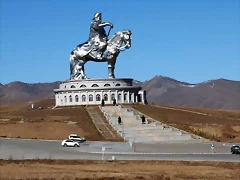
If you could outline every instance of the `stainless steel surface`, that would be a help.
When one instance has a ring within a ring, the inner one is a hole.
[[[99,13],[95,13],[90,26],[90,32],[88,41],[83,43],[79,45],[71,52],[70,57],[70,79],[76,80],[83,79],[87,79],[84,68],[84,64],[89,61],[102,62],[108,62],[108,74],[109,78],[115,78],[114,71],[117,58],[120,52],[131,47],[131,38],[132,32],[129,30],[123,30],[116,33],[111,37],[113,38],[108,39],[108,35],[109,35],[112,28],[113,28],[113,24],[109,22],[102,22],[102,14],[98,12]],[[105,29],[106,25],[110,27],[107,35]]]

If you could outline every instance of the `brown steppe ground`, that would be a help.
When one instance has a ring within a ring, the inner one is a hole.
[[[62,140],[67,138],[71,133],[75,133],[89,140],[100,141],[104,141],[104,139],[98,131],[93,123],[86,110],[83,106],[71,108],[61,108],[51,109],[54,105],[55,101],[54,99],[49,99],[45,100],[39,101],[34,102],[35,109],[30,109],[31,103],[25,103],[6,105],[0,105],[0,136],[2,137],[6,136],[7,137],[39,139],[51,139]],[[76,124],[68,124],[69,121],[76,122]],[[38,110],[37,107],[43,107],[43,110]],[[25,123],[19,123],[22,119]],[[4,121],[4,119],[11,119],[8,121]]]
[[[229,118],[238,119],[240,120],[240,110],[220,110],[216,109],[200,108],[193,108],[187,107],[171,106],[163,106],[157,105],[157,107],[164,107],[168,108],[166,107],[173,108],[183,110],[197,112],[210,115],[213,116],[225,118]]]
[[[214,110],[208,109],[190,108],[176,107],[164,106],[142,105],[138,104],[136,105],[125,105],[125,107],[132,107],[149,116],[166,124],[195,134],[204,137],[208,139],[217,141],[222,142],[240,142],[240,111],[227,111],[212,109]]]
[[[240,174],[239,169],[240,163],[220,162],[183,162],[161,161],[117,161],[109,162],[84,160],[80,161],[76,160],[71,160],[67,161],[61,160],[21,160],[17,161],[7,160],[9,161],[0,160],[0,179],[53,179],[62,179],[75,180],[79,179],[86,180],[184,180],[189,179],[193,180],[204,179],[218,180],[235,179],[240,179]]]
[[[76,133],[88,140],[97,141],[105,141],[104,137],[98,132],[87,112],[85,106],[57,108],[53,109],[54,105],[54,99],[45,99],[47,100],[35,101],[34,104],[36,108],[32,110],[30,107],[31,103],[25,103],[5,105],[0,105],[0,136],[7,137],[41,139],[56,139],[61,140],[67,138],[70,133]],[[125,107],[133,107],[141,112],[146,114],[149,116],[166,124],[195,134],[211,140],[223,142],[240,142],[240,111],[227,111],[211,109],[190,108],[163,106],[159,106],[135,104],[136,105],[125,105]],[[106,123],[105,118],[96,105],[95,109]],[[124,141],[113,131],[117,137],[114,141]],[[36,110],[39,106],[43,107],[43,110]],[[68,121],[76,122],[76,124],[68,124]],[[24,123],[19,123],[20,120],[24,120]],[[4,119],[10,119],[9,121],[5,121]],[[110,125],[107,126],[112,130]]]

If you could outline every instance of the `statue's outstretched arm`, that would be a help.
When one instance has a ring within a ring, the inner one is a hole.
[[[109,22],[103,22],[105,23],[101,23],[97,26],[101,27],[110,26],[112,28],[113,28],[113,24]]]

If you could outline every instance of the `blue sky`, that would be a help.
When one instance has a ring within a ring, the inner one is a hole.
[[[119,78],[130,77],[142,81],[148,80],[157,75],[161,75],[192,83],[196,83],[212,79],[223,78],[240,81],[240,0],[131,0],[114,1],[110,0],[90,0],[86,1],[74,0],[0,0],[0,83],[5,84],[14,81],[21,81],[29,83],[61,81],[69,78],[69,56],[74,47],[88,39],[90,22],[95,12],[102,12],[104,21],[112,22],[114,27],[110,35],[122,29],[132,29],[132,47],[119,55],[116,66],[115,75]],[[88,62],[85,67],[86,74],[91,78],[107,78],[107,63]]]

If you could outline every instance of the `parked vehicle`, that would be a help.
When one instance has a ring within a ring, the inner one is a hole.
[[[83,142],[87,140],[84,138],[82,138],[76,134],[70,134],[69,137],[69,139],[74,140],[76,142]]]
[[[234,154],[240,154],[240,146],[238,145],[233,145],[231,148],[231,153]]]
[[[68,147],[80,147],[80,146],[79,142],[73,141],[75,140],[67,139],[65,140],[63,140],[61,144],[63,145],[61,146]]]

